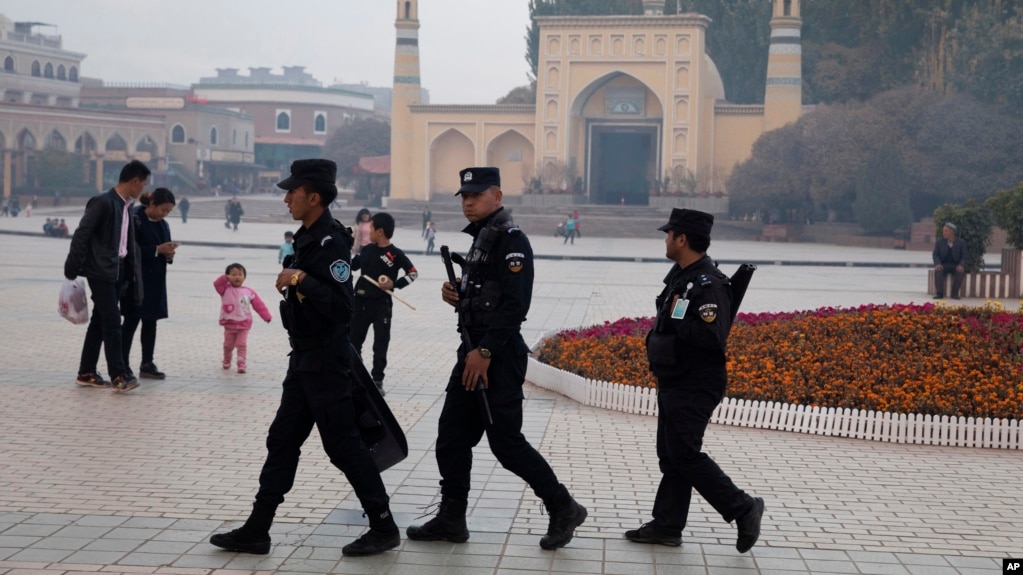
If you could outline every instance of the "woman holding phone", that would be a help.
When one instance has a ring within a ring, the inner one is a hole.
[[[167,265],[172,263],[178,244],[171,241],[170,228],[165,219],[175,206],[174,194],[168,188],[158,188],[151,193],[145,193],[139,199],[140,204],[132,209],[133,221],[141,259],[143,296],[142,306],[122,305],[124,320],[122,328],[123,348],[125,364],[130,369],[130,352],[134,334],[140,322],[142,326],[141,333],[142,359],[139,370],[139,378],[164,379],[166,374],[159,371],[154,362],[157,320],[168,317],[168,305],[166,275]]]

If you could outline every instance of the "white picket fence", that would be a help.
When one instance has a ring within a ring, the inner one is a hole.
[[[896,443],[1023,450],[1023,431],[1019,420],[921,415],[832,408],[743,400],[726,397],[713,413],[711,423]],[[592,380],[549,366],[530,357],[526,379],[539,387],[559,393],[583,404],[611,410],[644,415],[657,415],[656,389]]]

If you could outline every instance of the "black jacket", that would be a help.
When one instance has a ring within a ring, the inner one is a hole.
[[[295,256],[286,258],[285,267],[299,269],[307,273],[298,288],[288,288],[285,295],[287,304],[291,307],[294,323],[285,326],[293,338],[325,340],[347,335],[353,308],[353,284],[350,264],[352,240],[351,233],[333,218],[328,210],[308,228],[302,226],[294,235]]]
[[[513,223],[507,211],[502,207],[479,223],[471,223],[461,231],[474,237],[473,245],[468,255],[461,286],[460,304],[473,346],[486,348],[496,355],[506,349],[519,354],[529,353],[529,349],[521,335],[521,325],[525,320],[530,307],[534,276],[533,253],[528,237]]]
[[[666,286],[656,300],[657,314],[654,327],[647,336],[647,352],[651,370],[658,379],[659,385],[663,387],[694,369],[724,369],[726,362],[726,344],[731,325],[732,293],[728,277],[718,269],[709,256],[704,255],[701,259],[685,268],[674,265],[664,281]]]
[[[114,283],[118,280],[120,234],[123,220],[124,201],[112,187],[108,192],[92,197],[87,204],[84,213],[72,237],[69,253],[65,261],[64,272],[65,277],[71,279],[81,276],[91,280]],[[141,303],[143,291],[141,266],[134,226],[129,224],[127,245],[126,268],[133,276],[136,303]]]
[[[943,238],[939,238],[936,242],[932,254],[933,263],[936,265],[943,264],[946,257],[950,252],[955,266],[962,266],[965,268],[967,256],[967,246],[965,240],[959,237],[954,237],[953,244],[950,248],[947,240]]]

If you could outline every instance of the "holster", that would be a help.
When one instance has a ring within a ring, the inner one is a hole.
[[[292,331],[296,328],[296,321],[295,316],[290,304],[287,300],[282,300],[279,305],[280,316],[283,327],[290,333]]]

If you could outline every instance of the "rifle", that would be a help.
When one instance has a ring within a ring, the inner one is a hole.
[[[492,426],[493,422],[488,400],[485,392],[486,385],[481,375],[477,382],[477,389],[479,392],[481,411],[487,424]],[[441,245],[440,250],[441,256],[444,263],[448,278],[449,283],[458,290],[458,287],[453,266],[452,255],[447,245]],[[474,349],[465,323],[461,306],[456,304],[455,308],[458,315],[458,324],[462,342],[467,354]]]
[[[744,297],[752,277],[753,273],[757,268],[757,265],[746,263],[740,265],[737,271],[730,278],[730,285],[733,297],[732,300],[731,319],[734,321]]]

